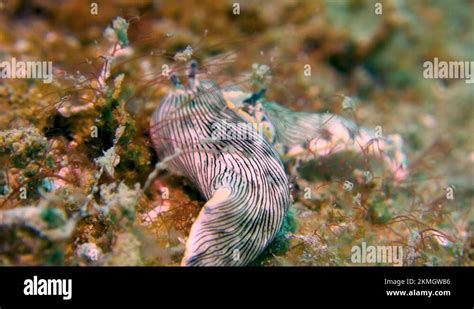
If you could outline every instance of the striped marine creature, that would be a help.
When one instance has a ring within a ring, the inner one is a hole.
[[[174,74],[171,78],[175,87],[166,94],[152,116],[151,121],[151,135],[154,146],[160,160],[166,159],[170,170],[186,177],[195,185],[207,200],[192,227],[186,243],[185,253],[181,264],[192,266],[231,266],[246,265],[259,256],[275,237],[281,227],[291,201],[289,181],[279,156],[271,144],[240,116],[228,107],[220,89],[214,82],[197,79],[197,65],[192,61],[188,76],[188,85],[184,86]]]
[[[262,134],[278,151],[283,161],[289,161],[293,158],[297,161],[296,165],[302,160],[310,160],[316,156],[325,156],[343,151],[351,151],[381,157],[386,166],[390,169],[395,180],[400,181],[404,180],[408,174],[408,160],[403,148],[403,141],[399,134],[393,134],[386,137],[378,137],[374,130],[359,127],[352,121],[339,116],[327,113],[322,114],[305,112],[296,112],[282,106],[275,102],[265,100],[265,89],[253,94],[243,91],[238,87],[223,88],[223,94],[228,103],[229,108],[233,110],[249,122],[254,123],[256,127],[260,128]]]

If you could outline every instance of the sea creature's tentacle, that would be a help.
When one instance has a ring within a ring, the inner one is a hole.
[[[185,255],[181,265],[246,265],[257,257],[273,239],[281,227],[290,202],[289,182],[278,154],[268,142],[252,127],[228,107],[218,86],[212,82],[200,81],[195,76],[196,72],[192,66],[189,74],[190,86],[183,88],[180,83],[175,83],[176,87],[166,95],[153,115],[151,121],[151,137],[160,160],[178,153],[169,163],[170,169],[184,175],[192,181],[208,201],[203,208],[192,227],[186,245]],[[246,127],[244,136],[238,131]]]

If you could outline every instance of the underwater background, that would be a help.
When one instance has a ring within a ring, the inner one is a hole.
[[[252,265],[271,266],[351,266],[352,247],[363,244],[403,247],[403,265],[473,265],[474,131],[474,86],[460,79],[425,79],[423,73],[423,63],[437,58],[449,61],[472,61],[474,48],[473,1],[357,1],[330,0],[286,1],[106,1],[2,0],[0,4],[0,61],[52,61],[55,77],[52,83],[30,78],[0,79],[0,265],[179,265],[189,231],[205,200],[186,178],[172,174],[160,165],[150,140],[150,116],[172,84],[164,71],[186,74],[189,60],[196,59],[207,76],[222,86],[238,86],[252,93],[265,86],[267,98],[293,110],[315,113],[332,113],[351,120],[361,127],[381,129],[386,134],[398,133],[403,139],[409,162],[409,176],[401,182],[393,179],[380,161],[351,153],[322,156],[301,166],[296,177],[292,179],[294,200],[276,239]],[[350,191],[343,188],[346,180],[355,185]],[[369,181],[363,176],[368,169],[373,176]]]

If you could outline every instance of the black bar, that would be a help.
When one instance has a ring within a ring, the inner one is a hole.
[[[317,267],[306,268],[294,267],[200,268],[154,267],[0,267],[0,308],[6,309],[10,308],[9,304],[57,304],[65,307],[76,304],[108,304],[112,303],[125,304],[167,304],[226,303],[293,304],[297,303],[318,304],[416,304],[429,306],[448,304],[464,304],[466,308],[473,308],[474,275],[472,267]],[[33,275],[43,279],[72,279],[72,300],[63,300],[61,296],[27,296],[23,294],[25,279],[33,279]],[[450,296],[386,296],[386,290],[450,290]],[[449,279],[449,284],[443,284],[436,280],[419,284],[399,286],[384,284],[384,279],[397,280],[409,279]]]

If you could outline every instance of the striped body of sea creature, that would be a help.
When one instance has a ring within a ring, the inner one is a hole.
[[[151,133],[153,144],[161,161],[166,159],[170,170],[185,176],[198,188],[207,201],[193,225],[186,243],[185,255],[182,260],[182,265],[211,266],[229,266],[246,265],[255,259],[269,244],[280,230],[291,200],[289,182],[278,154],[270,143],[242,118],[228,107],[220,89],[215,83],[196,79],[196,67],[193,63],[189,75],[188,87],[183,86],[175,76],[172,77],[175,87],[164,97],[151,118]],[[239,130],[245,130],[244,135],[240,134]]]

